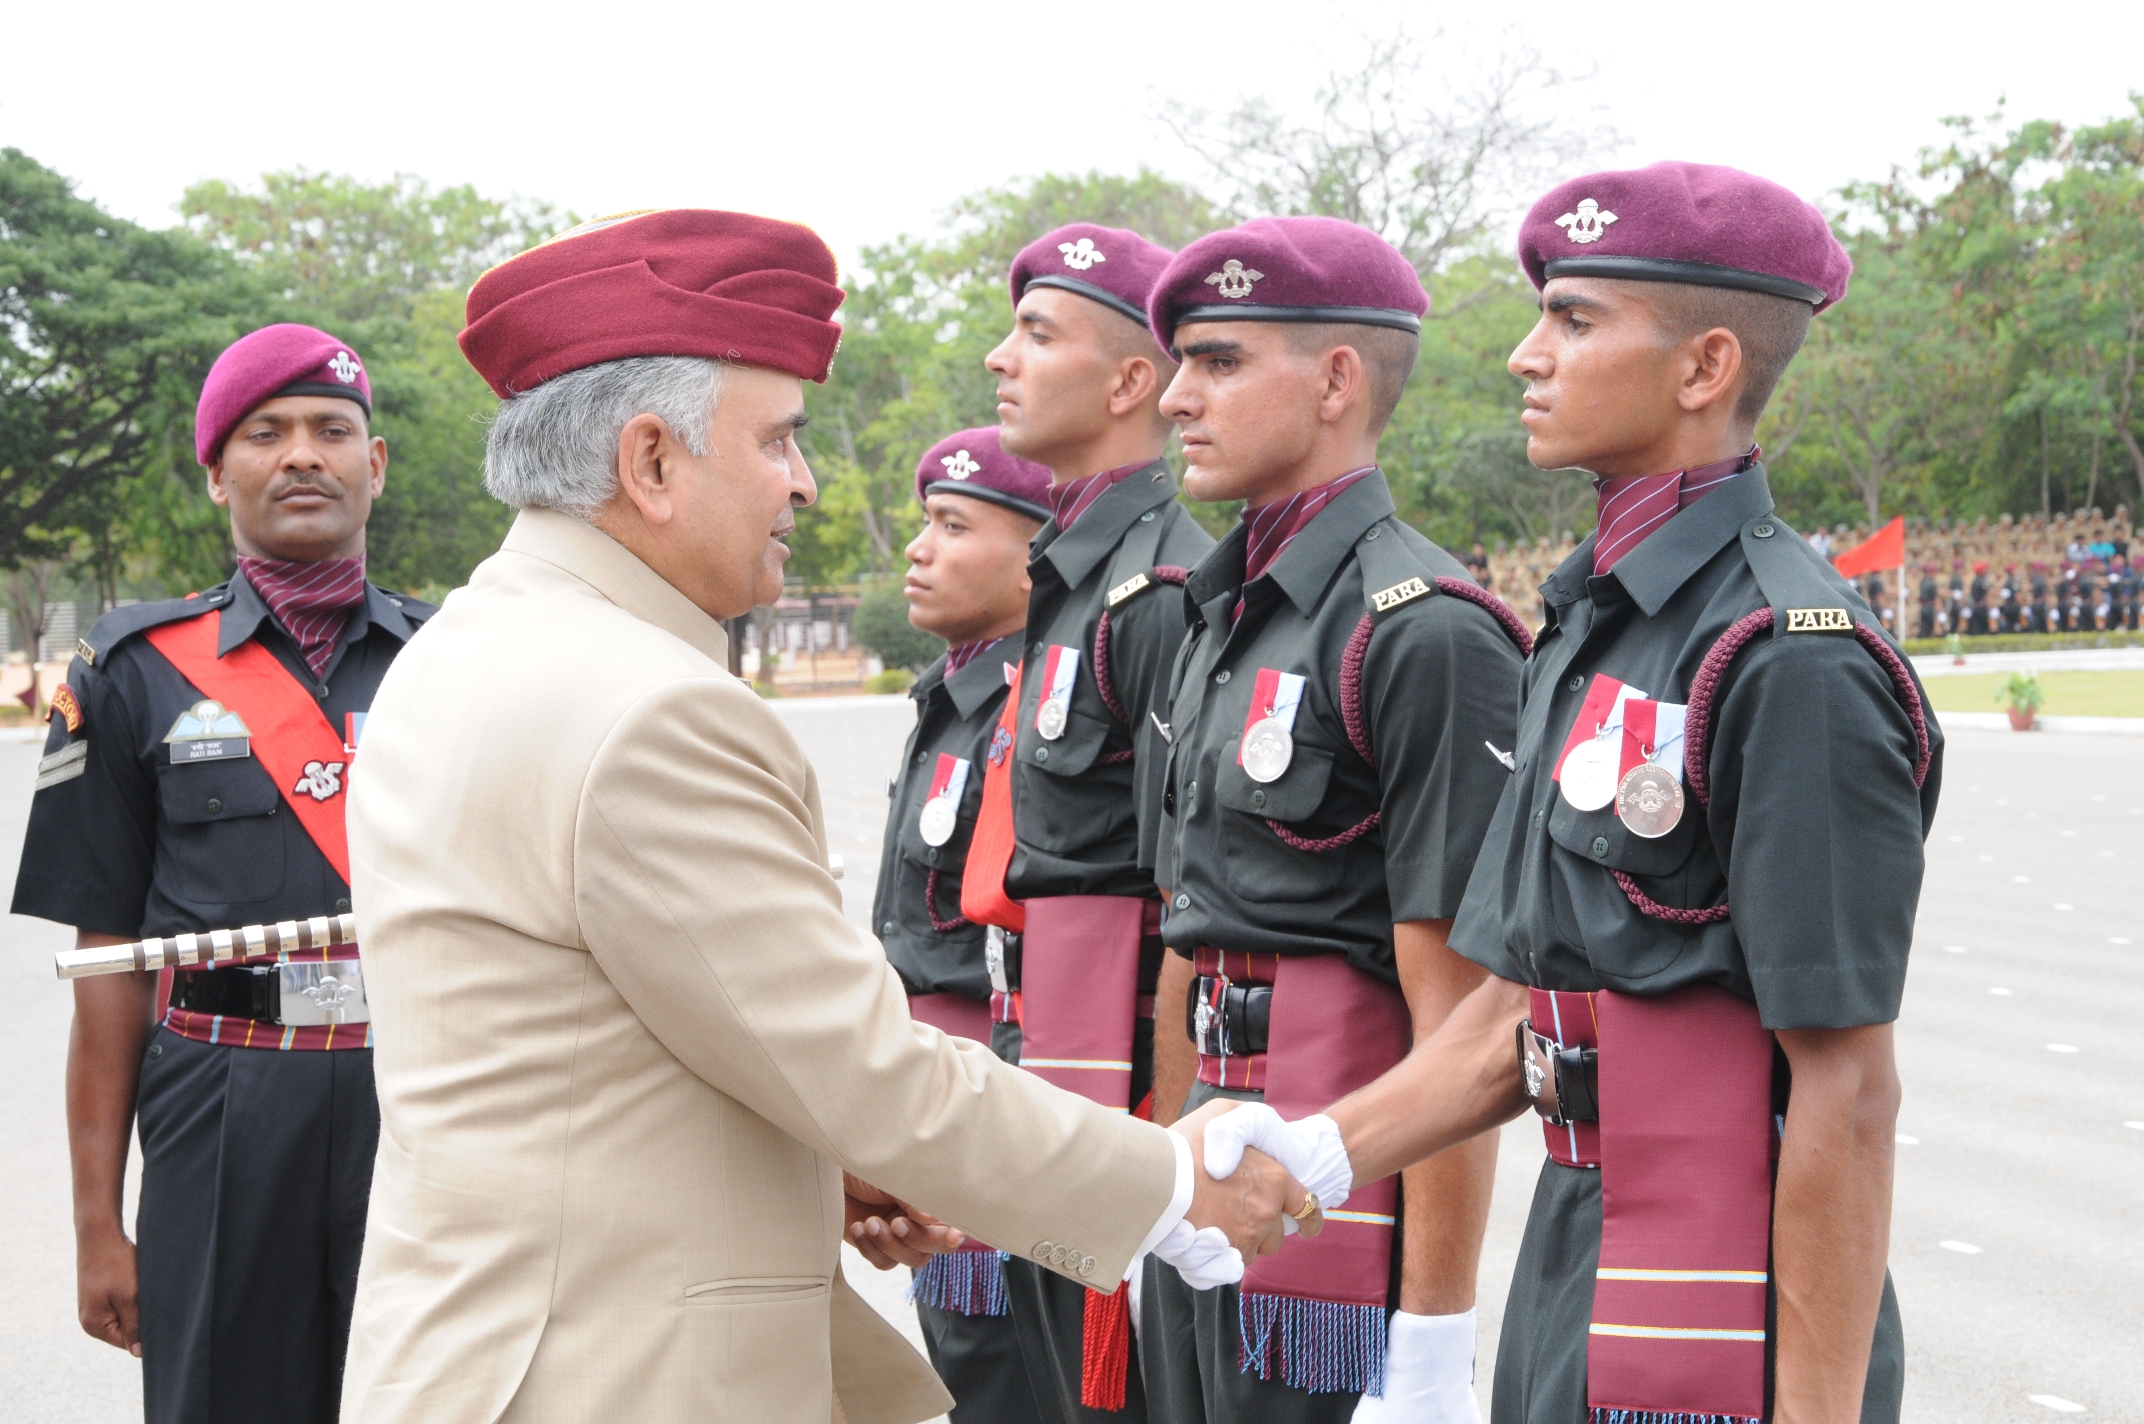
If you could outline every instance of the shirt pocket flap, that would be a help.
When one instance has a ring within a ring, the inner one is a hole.
[[[280,798],[275,784],[255,759],[248,758],[167,766],[159,769],[159,795],[162,814],[168,822],[181,825],[202,824],[274,813]]]
[[[1333,753],[1297,744],[1283,774],[1268,784],[1253,780],[1238,761],[1241,738],[1232,739],[1222,754],[1217,778],[1219,800],[1225,808],[1285,823],[1299,822],[1315,814],[1325,797],[1333,765]]]
[[[1637,876],[1661,877],[1673,874],[1687,862],[1695,846],[1697,824],[1702,818],[1693,798],[1686,796],[1684,814],[1666,835],[1656,838],[1639,837],[1623,824],[1612,807],[1581,813],[1557,792],[1554,796],[1548,824],[1551,838],[1558,845],[1582,859]]]
[[[1100,756],[1114,724],[1075,710],[1069,710],[1064,735],[1053,741],[1044,739],[1031,722],[1022,730],[1023,758],[1039,769],[1058,776],[1073,776],[1086,772]]]

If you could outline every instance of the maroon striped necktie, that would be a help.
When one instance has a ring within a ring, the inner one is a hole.
[[[1617,561],[1680,511],[1748,468],[1759,458],[1758,446],[1743,455],[1661,475],[1613,477],[1596,480],[1599,516],[1593,564],[1594,576],[1607,574]]]
[[[1325,484],[1269,504],[1245,510],[1242,517],[1247,528],[1244,582],[1246,586],[1267,571],[1296,535],[1306,528],[1327,505],[1356,483],[1377,469],[1374,465],[1354,470]],[[1232,618],[1239,619],[1245,602],[1240,594]]]
[[[289,632],[316,678],[324,675],[336,644],[353,610],[364,600],[365,564],[363,557],[309,562],[240,556],[237,561],[240,572],[259,593],[283,628]]]
[[[1078,518],[1116,484],[1154,463],[1149,460],[1119,467],[1093,475],[1075,479],[1053,487],[1049,493],[1060,534],[1069,531]]]

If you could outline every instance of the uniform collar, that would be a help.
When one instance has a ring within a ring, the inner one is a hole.
[[[1071,530],[1060,531],[1054,520],[1041,531],[1032,547],[1035,560],[1048,559],[1068,586],[1078,587],[1098,564],[1114,552],[1125,534],[1141,515],[1173,499],[1178,491],[1165,462],[1159,459],[1113,485],[1079,516]]]
[[[221,606],[217,652],[219,659],[257,635],[263,622],[274,624],[274,618],[264,599],[245,576],[237,575],[203,596],[208,602]],[[338,642],[344,647],[360,641],[374,626],[405,643],[416,631],[395,600],[368,581],[364,587],[364,599],[352,609]]]
[[[1328,503],[1291,541],[1261,578],[1277,585],[1304,616],[1313,614],[1339,568],[1367,528],[1396,512],[1387,481],[1380,470],[1374,470]],[[1200,564],[1187,585],[1188,604],[1202,610],[1215,599],[1226,596],[1232,601],[1242,583],[1248,527],[1240,521]]]
[[[1590,576],[1597,533],[1589,535],[1540,587],[1547,607],[1566,606],[1599,592],[1613,596],[1617,585],[1648,617],[1657,615],[1676,591],[1738,535],[1743,524],[1774,509],[1764,468],[1759,462],[1679,513],[1618,559],[1608,575]]]
[[[983,650],[949,678],[942,678],[942,684],[963,720],[971,717],[1007,685],[999,644],[1007,644],[1017,654],[1021,634],[1016,631]]]
[[[501,551],[521,554],[555,566],[585,582],[629,614],[675,636],[718,663],[727,664],[727,641],[721,624],[692,603],[682,593],[617,541],[584,521],[547,509],[522,509],[501,545]]]

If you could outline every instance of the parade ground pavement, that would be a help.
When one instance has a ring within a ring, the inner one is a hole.
[[[2144,1047],[2144,929],[2137,913],[2144,875],[2144,738],[2063,737],[1972,731],[1953,734],[1898,1041],[1903,1083],[1891,1265],[1904,1314],[1908,1354],[1905,1418],[1918,1424],[2053,1419],[2144,1420]],[[140,1419],[137,1364],[82,1334],[76,1323],[61,1081],[71,999],[50,965],[69,932],[38,920],[8,919],[0,981],[22,1018],[0,1041],[0,1078],[11,1084],[13,1128],[0,1155],[0,1192],[14,1207],[0,1218],[0,1420],[95,1424]],[[841,698],[776,704],[817,765],[850,919],[867,926],[886,800],[883,792],[913,714],[903,698]],[[1482,1271],[1479,1385],[1485,1405],[1503,1301],[1541,1154],[1539,1130],[1527,1120],[1504,1129],[1496,1199]],[[38,747],[0,743],[0,854],[10,874],[18,859]],[[904,1269],[880,1275],[845,1248],[847,1274],[915,1339]]]

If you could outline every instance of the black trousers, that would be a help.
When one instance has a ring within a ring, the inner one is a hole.
[[[145,1424],[335,1424],[379,1124],[370,1050],[286,1051],[211,1046],[159,1029],[145,1054],[137,1102],[144,1164],[137,1228]]]
[[[1276,1380],[1264,1380],[1241,1369],[1240,1292],[1233,1285],[1194,1292],[1174,1268],[1149,1258],[1146,1264],[1137,1347],[1154,1419],[1172,1424],[1347,1424],[1361,1396],[1354,1392],[1309,1392]],[[1261,1092],[1224,1089],[1194,1082],[1183,1109],[1187,1114],[1216,1098],[1253,1102],[1264,1100]]]
[[[1005,1262],[1005,1279],[1021,1355],[1037,1408],[1031,1418],[1051,1424],[1144,1424],[1149,1415],[1137,1358],[1128,1371],[1124,1409],[1115,1412],[1088,1408],[1080,1404],[1086,1286],[1016,1255]],[[1173,1416],[1155,1415],[1157,1419],[1173,1420]]]
[[[1030,1424],[1043,1416],[1022,1363],[1017,1329],[1011,1316],[967,1316],[919,1304],[918,1312],[930,1361],[956,1402],[949,1416],[953,1424]]]

